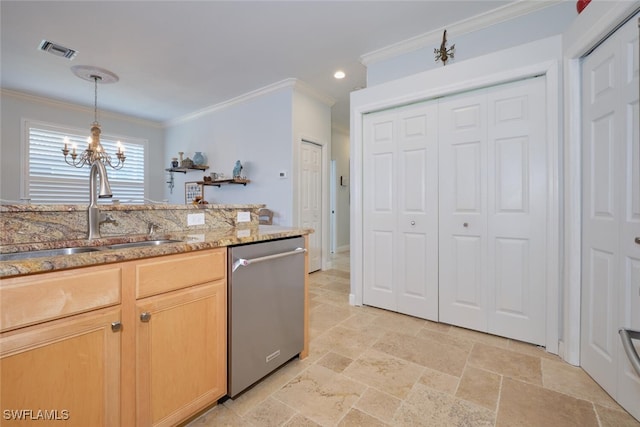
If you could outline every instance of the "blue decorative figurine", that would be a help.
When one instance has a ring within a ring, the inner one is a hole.
[[[243,167],[241,164],[240,160],[237,160],[235,164],[235,166],[233,170],[233,178],[240,178],[241,176],[241,172]]]

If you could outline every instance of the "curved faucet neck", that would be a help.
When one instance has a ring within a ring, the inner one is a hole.
[[[108,179],[106,169],[103,163],[99,160],[94,160],[91,165],[90,172],[90,188],[88,214],[88,239],[101,238],[99,229],[100,223],[100,215],[97,203],[97,198],[107,198],[112,197],[112,193]],[[100,184],[98,191],[96,180],[99,176]]]

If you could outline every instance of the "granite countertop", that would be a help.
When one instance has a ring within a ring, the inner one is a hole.
[[[261,225],[256,227],[197,230],[186,232],[156,233],[151,236],[144,234],[113,237],[94,240],[62,240],[51,242],[0,246],[0,253],[17,252],[31,250],[52,249],[68,247],[102,246],[148,240],[164,239],[181,240],[179,242],[143,247],[110,249],[67,255],[7,261],[0,261],[0,278],[76,268],[81,267],[126,261],[150,257],[183,253],[194,251],[303,235],[314,232],[309,229],[299,229],[286,227]]]

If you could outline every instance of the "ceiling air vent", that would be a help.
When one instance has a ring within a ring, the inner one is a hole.
[[[40,44],[39,49],[53,54],[57,56],[63,57],[72,60],[76,55],[78,51],[63,46],[50,41],[44,40]]]

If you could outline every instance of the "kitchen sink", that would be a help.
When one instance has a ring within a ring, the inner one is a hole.
[[[148,240],[136,242],[123,243],[110,245],[103,247],[106,249],[121,249],[141,247],[157,246],[162,244],[175,243],[183,242],[182,240],[162,239],[157,240]]]
[[[22,260],[34,258],[51,257],[62,255],[68,255],[91,252],[99,251],[100,249],[96,247],[68,247],[66,248],[49,249],[43,250],[26,251],[11,253],[4,253],[0,254],[0,261]]]
[[[33,258],[51,257],[63,255],[69,255],[106,250],[134,248],[139,247],[150,247],[164,244],[184,242],[182,240],[163,239],[149,240],[116,244],[100,246],[93,246],[71,247],[51,249],[16,252],[12,253],[0,253],[0,261],[6,261],[27,260]]]

